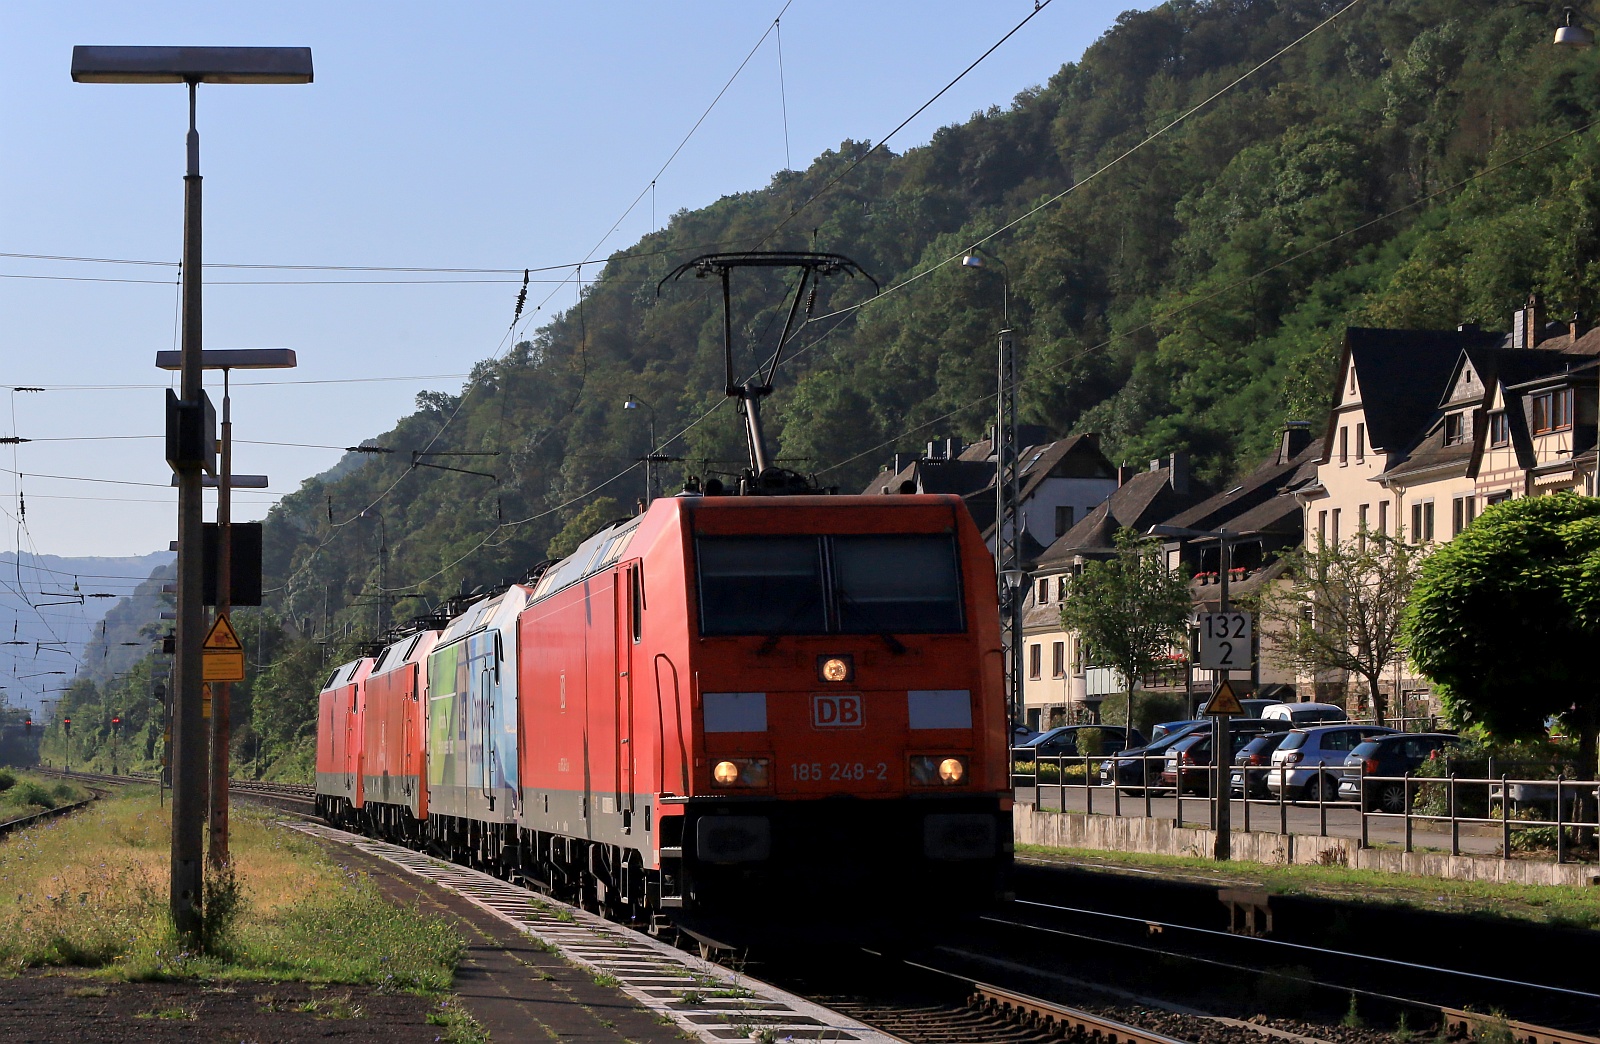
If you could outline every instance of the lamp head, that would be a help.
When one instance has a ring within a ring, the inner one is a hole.
[[[1024,570],[1020,569],[1006,569],[1002,571],[1002,577],[1007,588],[1014,591],[1021,587],[1026,574]]]
[[[1554,40],[1554,45],[1577,49],[1585,49],[1593,46],[1595,40],[1593,31],[1576,23],[1577,15],[1573,8],[1569,7],[1565,9],[1565,23],[1556,29]]]
[[[963,257],[961,263],[963,267],[981,269],[987,266],[981,255],[974,253],[969,253]]]
[[[623,408],[626,409],[631,410],[640,408],[640,403],[631,396],[623,403]]]

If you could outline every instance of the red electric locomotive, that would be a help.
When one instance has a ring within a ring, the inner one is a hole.
[[[841,917],[901,920],[907,910],[987,901],[999,890],[1011,847],[1008,759],[992,560],[959,497],[681,497],[657,500],[642,517],[607,528],[542,577],[519,624],[523,804],[514,859],[522,871],[553,888],[569,882],[593,901],[639,915],[661,911],[702,937],[728,941],[752,920],[789,919],[807,908]]]
[[[361,750],[363,735],[361,715],[361,685],[370,671],[373,661],[369,656],[339,666],[329,676],[319,694],[319,710],[316,764],[316,799],[319,812],[331,822],[344,823],[348,821],[350,809],[362,805]]]

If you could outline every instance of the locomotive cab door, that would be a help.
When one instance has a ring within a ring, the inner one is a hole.
[[[631,833],[634,816],[635,779],[638,768],[638,753],[634,748],[634,682],[635,648],[642,641],[642,615],[643,603],[642,564],[638,559],[623,565],[616,589],[617,654],[616,659],[618,675],[617,697],[617,769],[618,807],[622,814],[624,833]]]

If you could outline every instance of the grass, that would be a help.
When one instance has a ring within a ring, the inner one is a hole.
[[[133,981],[196,979],[296,980],[433,994],[448,990],[465,942],[446,920],[389,902],[366,875],[336,864],[314,842],[271,821],[271,812],[236,806],[232,818],[233,888],[207,888],[214,907],[231,906],[223,931],[214,932],[207,952],[193,952],[180,945],[168,919],[169,810],[158,807],[153,792],[140,788],[107,797],[85,811],[24,830],[0,843],[0,974],[32,967],[74,966]]]
[[[481,1025],[453,997],[441,1001],[427,1017],[427,1024],[445,1029],[440,1038],[445,1044],[490,1044],[490,1037]]]
[[[0,769],[0,821],[6,821],[86,799],[91,795],[86,789],[66,782],[41,777],[8,769]]]
[[[1301,865],[1275,866],[1241,862],[1222,864],[1202,858],[1017,844],[1017,854],[1040,863],[1083,862],[1115,869],[1181,871],[1171,874],[1220,883],[1248,883],[1272,893],[1314,895],[1366,903],[1398,905],[1429,910],[1506,917],[1562,927],[1600,930],[1600,889],[1499,883],[1411,876],[1336,866]]]

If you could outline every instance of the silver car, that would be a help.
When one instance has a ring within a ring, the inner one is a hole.
[[[1288,799],[1336,801],[1338,787],[1346,757],[1353,748],[1369,737],[1394,733],[1395,729],[1371,725],[1333,725],[1291,730],[1272,755],[1271,767],[1266,774],[1266,787],[1273,796],[1281,794]]]

